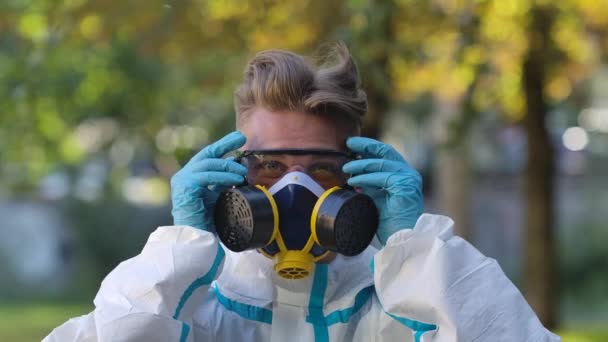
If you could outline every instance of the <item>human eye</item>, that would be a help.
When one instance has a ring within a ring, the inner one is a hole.
[[[330,181],[335,180],[342,177],[342,172],[340,168],[336,165],[332,163],[326,162],[321,163],[317,163],[313,165],[309,168],[309,173],[318,181]]]
[[[278,161],[274,160],[262,160],[256,165],[256,169],[261,176],[266,177],[276,178],[281,176],[287,168],[283,164]]]

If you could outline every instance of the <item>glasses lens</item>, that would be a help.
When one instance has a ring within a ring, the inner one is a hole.
[[[287,171],[288,167],[279,160],[273,156],[261,155],[253,155],[244,157],[242,162],[248,169],[248,174],[249,182],[253,184],[258,184],[266,186],[270,186],[280,179]]]
[[[328,158],[326,157],[316,161],[307,168],[307,173],[317,182],[327,189],[336,186],[342,186],[347,182],[348,175],[342,172],[342,167],[347,161],[347,159],[342,157],[334,157]]]
[[[333,155],[300,155],[296,156],[288,155],[276,155],[252,154],[242,158],[241,163],[248,168],[248,180],[250,184],[256,184],[263,185],[267,187],[271,186],[288,172],[292,171],[291,167],[295,165],[301,166],[306,173],[323,187],[327,189],[336,186],[341,186],[345,184],[349,176],[342,172],[342,168],[345,163],[349,161],[348,157]]]

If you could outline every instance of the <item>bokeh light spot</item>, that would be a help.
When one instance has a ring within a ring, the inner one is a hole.
[[[563,144],[568,150],[575,151],[580,151],[584,149],[587,145],[589,141],[588,134],[583,128],[579,127],[569,127],[564,133],[562,137]]]

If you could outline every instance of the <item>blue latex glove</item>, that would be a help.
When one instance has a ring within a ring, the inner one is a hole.
[[[348,148],[365,159],[352,161],[344,165],[343,172],[354,175],[347,181],[349,185],[360,188],[373,199],[379,211],[379,226],[377,232],[377,236],[383,245],[393,233],[403,229],[410,229],[414,227],[423,210],[422,178],[416,170],[410,167],[400,154],[391,146],[370,138],[358,137],[350,137],[346,143]]]
[[[208,146],[198,153],[179,171],[171,178],[172,213],[175,225],[186,225],[208,231],[214,231],[213,214],[215,203],[221,191],[231,186],[243,183],[247,172],[247,168],[231,159],[220,159],[223,155],[244,145],[246,138],[242,133],[236,131],[227,135],[218,141]]]

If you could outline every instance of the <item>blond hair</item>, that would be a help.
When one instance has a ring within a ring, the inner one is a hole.
[[[323,59],[330,62],[320,63],[319,59],[310,62],[307,58],[288,51],[280,50],[269,50],[258,53],[248,64],[245,70],[243,83],[239,85],[234,94],[234,99],[237,127],[241,127],[247,118],[248,114],[256,108],[260,107],[273,111],[295,111],[329,116],[337,120],[349,135],[359,135],[362,117],[367,111],[367,97],[361,86],[357,67],[346,45],[340,42],[336,44],[329,58]]]

